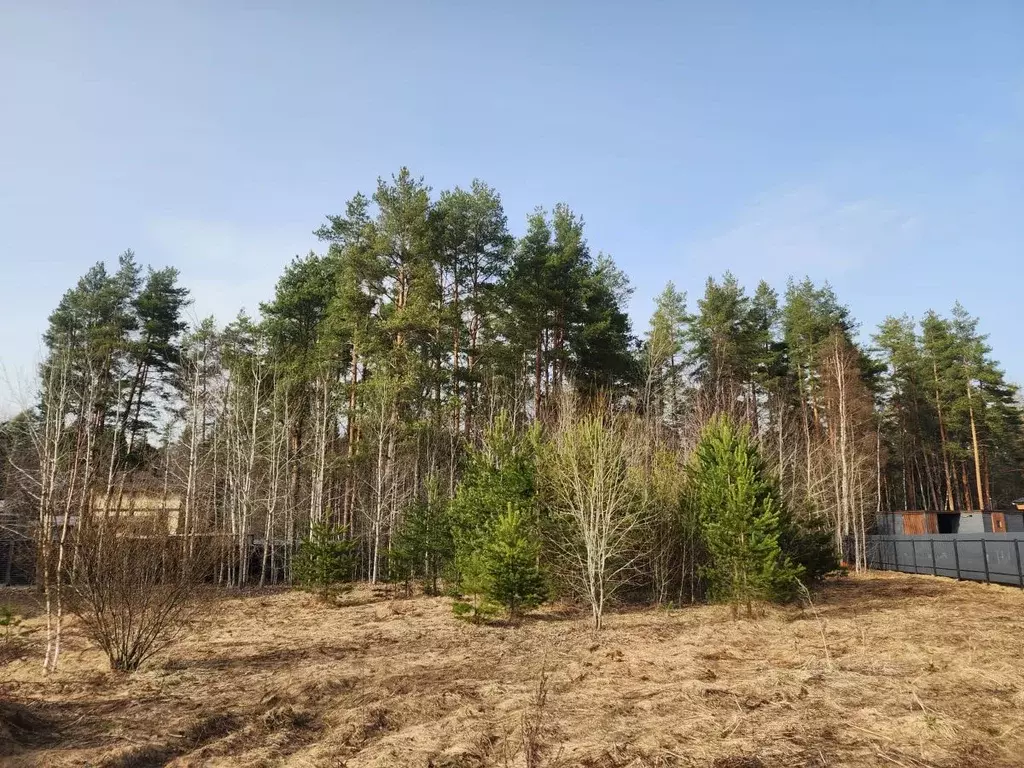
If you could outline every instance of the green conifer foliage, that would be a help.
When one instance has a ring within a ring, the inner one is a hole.
[[[748,616],[752,614],[754,601],[771,601],[789,597],[805,570],[784,553],[780,542],[788,523],[786,512],[775,483],[747,427],[738,428],[727,417],[719,416],[705,428],[690,465],[693,502],[697,507],[709,563],[704,570],[712,599],[730,604],[735,617],[740,605],[746,605]]]
[[[294,564],[294,571],[297,582],[305,589],[315,594],[322,600],[327,601],[338,594],[350,591],[355,552],[357,541],[346,538],[346,529],[342,526],[333,525],[325,522],[315,522],[311,524],[309,537],[302,543]]]
[[[405,583],[407,590],[412,579],[421,578],[425,593],[435,595],[439,593],[439,582],[445,569],[451,562],[453,555],[453,540],[447,512],[447,506],[440,497],[437,479],[432,477],[428,482],[427,499],[407,508],[402,525],[392,542],[389,557],[389,578],[392,582]]]
[[[509,504],[505,513],[495,521],[482,556],[488,579],[487,598],[502,605],[507,609],[510,620],[514,620],[521,612],[534,608],[545,599],[547,592],[545,581],[538,564],[540,556],[540,545],[535,531],[522,511]]]
[[[468,464],[450,507],[450,522],[454,537],[456,564],[460,577],[464,580],[473,560],[483,549],[495,522],[511,506],[519,510],[529,509],[534,504],[536,464],[536,432],[525,435],[517,434],[510,418],[503,412],[486,432],[482,447],[471,451]]]

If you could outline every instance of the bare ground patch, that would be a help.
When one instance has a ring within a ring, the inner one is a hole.
[[[796,608],[773,609],[757,621],[731,621],[726,608],[704,606],[613,614],[599,638],[590,633],[585,616],[559,606],[516,628],[467,625],[452,618],[449,599],[424,597],[390,601],[363,589],[338,608],[325,607],[297,592],[264,592],[226,598],[184,640],[131,677],[105,672],[105,659],[70,627],[61,671],[47,681],[32,647],[43,617],[25,620],[29,648],[0,669],[0,763],[13,766],[426,766],[458,768],[477,766],[697,766],[712,768],[875,766],[958,768],[1024,765],[1024,666],[1019,661],[1024,629],[1024,591],[927,577],[880,573],[834,580],[816,600],[817,613]],[[544,704],[538,704],[538,684],[546,669]]]

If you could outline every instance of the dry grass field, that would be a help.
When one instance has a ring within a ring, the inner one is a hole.
[[[448,598],[386,599],[367,590],[349,595],[341,607],[326,607],[297,592],[264,592],[225,598],[176,645],[130,677],[107,672],[104,658],[70,627],[61,670],[48,680],[40,675],[41,618],[24,591],[19,602],[32,616],[22,625],[24,644],[0,669],[0,764],[7,766],[426,766],[455,768],[477,766],[705,766],[717,768],[856,766],[1024,766],[1024,592],[1010,588],[885,573],[834,579],[817,599],[816,611],[780,607],[753,621],[732,621],[722,606],[614,613],[598,638],[588,629],[585,614],[549,607],[516,628],[468,625],[453,618]]]

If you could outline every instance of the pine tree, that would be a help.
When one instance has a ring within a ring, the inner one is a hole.
[[[179,362],[181,336],[187,326],[181,314],[189,302],[189,290],[177,284],[179,274],[177,269],[170,267],[158,270],[149,270],[144,284],[132,301],[132,308],[136,317],[137,334],[128,344],[126,364],[128,384],[123,400],[120,433],[125,436],[128,451],[137,450],[156,426],[158,403],[152,396],[164,401],[172,395],[171,378]]]
[[[582,282],[583,302],[578,324],[569,331],[570,372],[577,389],[592,396],[600,393],[617,394],[636,383],[638,373],[632,348],[631,323],[625,307],[632,290],[624,273],[616,267],[609,257],[602,254]]]
[[[873,338],[887,370],[882,382],[882,417],[889,458],[886,482],[886,508],[918,509],[923,504],[933,504],[938,508],[955,509],[954,490],[951,481],[945,424],[938,380],[939,364],[934,358],[930,360],[917,335],[913,319],[905,315],[900,317],[886,317]],[[923,499],[920,488],[925,490]]]
[[[751,306],[749,298],[734,276],[727,272],[720,283],[712,278],[707,279],[704,296],[697,301],[698,311],[690,324],[691,361],[697,378],[715,409],[730,409],[742,399],[751,413],[747,384],[752,381],[754,366],[758,353],[756,337],[751,326]]]
[[[334,260],[312,253],[306,257],[293,259],[277,283],[273,300],[261,305],[271,358],[274,362],[276,381],[285,394],[287,418],[287,459],[290,473],[287,486],[287,506],[290,516],[308,508],[311,519],[320,520],[324,509],[320,496],[306,485],[313,472],[323,440],[323,412],[321,404],[333,396],[333,384],[344,365],[338,354],[345,348],[325,343],[326,320],[335,292],[338,265]]]
[[[737,428],[727,416],[723,415],[713,420],[705,429],[695,450],[689,469],[691,499],[700,514],[702,537],[711,560],[704,570],[713,599],[730,604],[734,617],[740,605],[746,606],[748,616],[753,614],[753,602],[782,599],[790,595],[804,570],[783,553],[780,541],[786,527],[786,513],[776,486],[747,427]]]
[[[626,275],[604,254],[593,259],[583,233],[583,220],[562,203],[554,207],[550,219],[540,207],[529,217],[526,234],[520,239],[502,290],[507,309],[502,330],[512,347],[510,360],[530,361],[524,377],[533,383],[533,417],[541,419],[554,414],[552,395],[563,391],[564,384],[571,383],[579,391],[592,394],[604,389],[616,392],[636,383],[637,375],[630,322],[625,306],[631,292]],[[544,402],[551,404],[549,409],[541,410]]]
[[[535,489],[537,432],[518,434],[508,414],[501,413],[484,435],[482,446],[470,451],[464,473],[450,506],[449,516],[454,538],[456,567],[461,577],[474,568],[471,564],[483,548],[495,521],[511,507],[521,511],[529,510],[534,503]]]
[[[548,275],[547,267],[552,248],[550,227],[543,209],[538,208],[528,217],[526,234],[518,241],[510,270],[500,289],[508,311],[504,319],[503,333],[513,348],[512,360],[523,359],[528,361],[528,368],[521,373],[526,380],[532,379],[533,391],[533,410],[535,417],[540,418],[547,367],[546,349],[550,319],[548,289],[547,285]]]
[[[644,372],[644,388],[641,396],[644,409],[658,422],[673,421],[677,418],[682,394],[687,315],[686,308],[686,295],[677,291],[671,280],[655,301],[655,308],[642,348],[642,364]]]
[[[336,283],[335,292],[328,307],[324,333],[325,344],[340,352],[344,370],[341,375],[344,391],[344,456],[338,460],[343,474],[340,508],[342,522],[350,527],[354,525],[360,484],[356,478],[360,469],[358,452],[360,439],[359,418],[368,370],[367,361],[381,352],[382,341],[378,311],[383,294],[383,267],[373,251],[374,227],[369,211],[369,200],[358,192],[346,205],[346,214],[328,216],[328,223],[314,232],[319,239],[329,243],[328,257],[335,263]]]
[[[50,318],[44,340],[50,357],[66,358],[70,367],[69,371],[72,395],[68,406],[79,421],[79,428],[92,430],[94,438],[120,421],[115,418],[121,407],[119,394],[122,387],[131,335],[138,327],[138,319],[132,307],[139,287],[139,268],[131,251],[126,251],[119,259],[119,267],[116,273],[110,275],[102,262],[97,263],[80,279],[74,288],[66,292]],[[44,383],[49,380],[45,362],[41,378]],[[44,391],[43,400],[49,400]]]
[[[842,305],[828,282],[819,288],[808,279],[799,282],[790,280],[787,286],[782,314],[783,335],[788,351],[793,373],[799,385],[802,400],[809,405],[813,413],[813,425],[818,426],[817,378],[815,368],[819,348],[836,329],[848,336],[855,329],[855,325],[846,306]]]
[[[991,474],[992,455],[1011,458],[1019,444],[1020,413],[1013,403],[1017,388],[1006,383],[1003,372],[992,358],[986,335],[978,331],[979,320],[971,316],[958,302],[951,312],[950,326],[953,342],[953,365],[947,373],[950,379],[959,381],[952,386],[956,396],[953,404],[951,417],[966,425],[964,442],[973,474],[972,491],[980,509],[992,509]]]
[[[456,432],[463,424],[467,433],[471,432],[473,415],[481,395],[480,390],[484,375],[480,368],[481,356],[489,352],[488,343],[497,308],[495,287],[508,271],[514,241],[507,229],[507,221],[498,192],[479,180],[474,180],[468,191],[457,187],[451,191],[443,191],[431,211],[431,228],[442,277],[444,335],[450,346],[450,383],[453,411],[453,428]]]
[[[493,522],[482,555],[488,578],[487,597],[494,602],[502,605],[507,609],[510,620],[514,620],[521,612],[532,609],[544,601],[547,593],[545,581],[539,567],[540,547],[535,528],[521,511],[510,503],[504,513]]]
[[[321,600],[326,601],[337,594],[350,591],[353,568],[353,559],[357,542],[346,537],[346,528],[325,522],[313,522],[308,537],[301,545],[294,566],[295,579],[302,587],[318,596]]]
[[[543,295],[551,313],[545,341],[546,357],[551,367],[549,386],[553,392],[559,392],[566,380],[572,358],[573,345],[584,347],[577,335],[586,325],[588,292],[602,292],[600,283],[588,287],[585,282],[593,275],[591,255],[584,234],[584,222],[565,203],[556,205],[552,213],[551,227],[553,238],[544,269]],[[596,301],[609,300],[609,295],[596,297]]]
[[[428,479],[425,500],[414,504],[405,511],[401,525],[392,540],[389,555],[389,579],[407,583],[414,578],[421,578],[426,594],[438,595],[439,582],[445,569],[450,564],[454,554],[454,547],[446,502],[440,496],[437,477]]]
[[[777,292],[762,280],[759,284],[751,300],[748,315],[748,323],[752,361],[752,383],[755,401],[759,392],[766,395],[773,422],[779,423],[781,416],[779,411],[783,394],[787,386],[787,352],[785,343],[780,338],[781,313]]]

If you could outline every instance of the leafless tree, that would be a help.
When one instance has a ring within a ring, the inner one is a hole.
[[[826,500],[816,493],[818,507],[832,510],[838,550],[842,551],[844,538],[852,538],[854,567],[859,571],[864,565],[865,539],[868,515],[878,506],[875,497],[878,487],[879,448],[872,397],[861,380],[857,350],[840,333],[834,333],[823,348],[821,365],[824,395],[821,412],[827,428],[821,449],[816,452],[817,459],[810,468],[810,473],[819,479],[819,487],[829,484],[820,482],[825,476],[831,480],[831,499]]]
[[[44,670],[48,673],[56,669],[59,657],[63,610],[62,591],[63,563],[70,514],[65,513],[60,521],[60,536],[54,542],[54,531],[60,509],[69,510],[72,504],[75,483],[67,481],[69,464],[73,460],[68,445],[68,421],[66,416],[71,396],[70,361],[68,355],[54,355],[46,368],[47,384],[44,393],[41,429],[36,437],[38,456],[38,477],[39,525],[37,533],[38,557],[42,578],[46,615],[46,649],[44,657]]]
[[[637,427],[628,417],[604,411],[585,412],[567,396],[559,408],[560,419],[545,460],[544,477],[549,489],[552,509],[558,521],[553,541],[563,560],[567,580],[591,608],[594,630],[601,629],[605,605],[624,582],[641,553],[638,546],[639,532],[646,522],[646,513],[637,487],[642,456]]]

